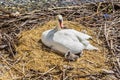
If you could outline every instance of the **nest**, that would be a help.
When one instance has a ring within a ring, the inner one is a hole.
[[[31,30],[22,32],[19,37],[19,41],[17,47],[16,45],[17,53],[18,53],[16,57],[17,58],[23,57],[22,58],[18,64],[16,64],[16,68],[18,68],[18,70],[22,71],[24,66],[24,74],[29,74],[27,73],[31,70],[34,70],[39,72],[42,73],[40,74],[45,73],[52,68],[55,67],[52,71],[49,71],[49,74],[53,74],[53,79],[58,80],[60,77],[61,72],[64,68],[65,69],[68,71],[67,75],[69,76],[81,74],[79,75],[86,75],[93,74],[101,72],[103,72],[103,69],[109,69],[105,62],[107,61],[106,56],[108,53],[107,49],[101,45],[103,44],[101,40],[97,39],[95,34],[93,30],[86,27],[78,24],[74,22],[66,21],[63,23],[67,26],[69,26],[69,28],[72,28],[79,31],[88,32],[86,33],[92,36],[94,41],[91,41],[91,45],[92,44],[99,48],[99,51],[92,51],[84,50],[82,57],[81,57],[75,62],[69,62],[65,60],[63,56],[57,54],[57,52],[54,52],[50,49],[44,46],[40,41],[42,32],[44,31],[55,27],[57,23],[56,21],[51,21],[43,25]],[[71,69],[70,71],[68,68],[69,66]],[[19,72],[18,75],[20,75]]]

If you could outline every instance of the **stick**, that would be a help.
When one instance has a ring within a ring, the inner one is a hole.
[[[65,9],[69,9],[76,8],[80,8],[82,6],[68,6],[66,7],[58,7],[52,8],[48,8],[48,10],[54,10]]]
[[[104,8],[100,11],[95,13],[90,16],[78,18],[77,20],[81,20],[86,18],[90,18],[98,14],[109,7],[110,3],[108,6]]]
[[[7,65],[14,69],[20,73],[24,74],[22,72],[14,67],[12,66],[14,65],[9,64],[7,60],[1,55],[0,56]]]
[[[54,66],[54,67],[43,73],[41,74],[44,75],[55,69],[57,66]]]

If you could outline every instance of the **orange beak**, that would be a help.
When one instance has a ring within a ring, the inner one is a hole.
[[[63,27],[63,21],[59,19],[59,24],[62,29]]]

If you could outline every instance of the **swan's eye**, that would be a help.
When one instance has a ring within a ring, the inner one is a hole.
[[[63,21],[60,19],[57,20],[61,23]]]

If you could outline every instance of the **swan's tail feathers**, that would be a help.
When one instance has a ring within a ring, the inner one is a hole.
[[[98,48],[90,44],[88,45],[87,46],[85,49],[90,50],[100,50]]]
[[[80,33],[80,35],[81,39],[85,40],[90,39],[92,39],[92,36],[82,33]],[[82,36],[82,37],[81,38],[81,36]]]
[[[75,61],[80,57],[74,54],[70,52],[72,51],[67,51],[69,52],[65,53],[65,59],[69,60],[70,61]]]
[[[88,35],[86,35],[86,39],[92,39],[92,36]]]

